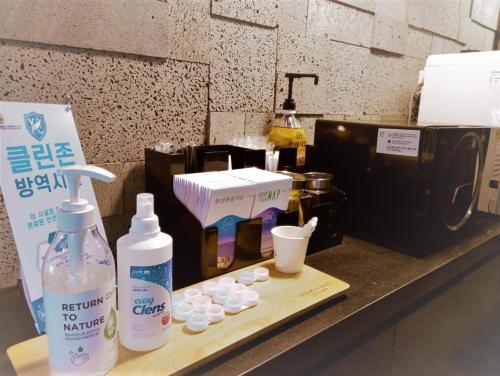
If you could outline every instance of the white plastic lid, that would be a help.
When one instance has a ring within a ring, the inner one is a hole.
[[[130,231],[130,233],[135,235],[142,236],[148,236],[155,235],[160,232],[159,222],[158,218],[154,213],[154,196],[149,193],[139,193],[136,198],[136,214],[133,216]]]
[[[255,281],[265,281],[269,279],[269,269],[264,267],[259,267],[254,270]]]
[[[231,296],[238,298],[241,298],[242,293],[246,291],[247,290],[247,286],[243,284],[239,283],[234,283],[230,288]]]
[[[182,302],[174,307],[173,312],[173,318],[178,321],[186,321],[194,312],[194,310],[190,303],[184,302]]]
[[[250,285],[254,283],[255,279],[254,273],[251,271],[243,271],[238,274],[238,282],[245,285]]]
[[[205,295],[201,295],[194,299],[192,305],[195,312],[205,313],[208,307],[212,304],[212,300],[209,296]]]
[[[207,309],[205,313],[206,313],[207,316],[210,323],[214,323],[222,321],[225,317],[225,313],[224,308],[222,305],[216,304],[211,304]]]
[[[224,287],[220,287],[215,290],[214,291],[212,297],[214,303],[223,304],[224,304],[225,300],[229,298],[231,295],[231,293],[229,289]]]
[[[233,277],[227,276],[225,277],[221,277],[218,282],[221,287],[228,287],[231,285],[235,283],[235,279]]]
[[[174,307],[181,303],[185,302],[185,300],[184,295],[180,294],[174,294],[173,296],[172,303],[172,307]]]
[[[227,298],[224,303],[224,308],[227,313],[231,313],[233,314],[238,313],[242,310],[243,306],[241,299],[232,296],[228,298]]]
[[[201,287],[203,294],[210,296],[212,296],[213,292],[218,288],[218,284],[214,281],[209,281],[204,281],[201,285]]]
[[[188,329],[194,332],[199,332],[203,331],[207,328],[209,323],[208,318],[205,314],[201,313],[195,313],[190,316],[189,316],[187,320],[186,325]]]
[[[191,303],[198,297],[202,295],[202,293],[200,289],[194,288],[188,288],[188,289],[184,291],[184,297],[186,301],[186,302]]]
[[[244,291],[241,297],[242,303],[244,306],[248,306],[250,307],[255,306],[259,303],[260,297],[257,291],[249,289],[245,290],[247,291]]]

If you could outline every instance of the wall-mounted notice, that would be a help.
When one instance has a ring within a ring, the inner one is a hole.
[[[56,207],[68,197],[67,184],[63,176],[58,175],[57,171],[62,168],[77,164],[85,165],[85,160],[71,111],[67,105],[7,102],[0,102],[0,184],[14,236],[21,264],[23,284],[28,304],[35,320],[37,330],[41,333],[45,331],[43,300],[41,278],[41,268],[46,251],[57,230],[56,217]],[[98,208],[90,180],[82,179],[81,194]],[[96,218],[99,229],[104,236],[101,218],[97,211]]]
[[[387,154],[405,156],[414,157],[418,156],[420,137],[420,130],[404,129],[399,128],[397,129],[392,129],[380,128],[378,131],[378,136],[377,141],[376,152],[380,154]]]

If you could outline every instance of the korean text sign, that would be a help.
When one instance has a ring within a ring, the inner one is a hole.
[[[68,198],[67,185],[65,178],[56,172],[67,166],[86,164],[72,114],[67,105],[6,102],[0,102],[0,184],[20,259],[24,290],[39,333],[45,331],[41,274],[43,258],[57,229],[56,209],[64,199]],[[82,179],[81,195],[97,208],[95,196],[89,179]],[[101,218],[97,209],[96,219],[100,232],[104,235]]]

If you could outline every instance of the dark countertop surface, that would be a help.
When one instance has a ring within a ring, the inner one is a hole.
[[[357,338],[361,333],[382,320],[393,312],[404,308],[422,295],[484,259],[500,252],[500,220],[496,217],[487,217],[467,232],[460,240],[424,258],[418,258],[362,240],[345,236],[343,244],[308,256],[306,260],[307,264],[346,282],[351,286],[345,296],[325,304],[220,357],[199,368],[194,372],[216,375],[230,375],[251,372],[259,373],[268,372],[267,365],[273,363],[279,365],[281,360],[309,342],[322,336],[330,338],[334,333],[338,343],[332,343],[332,347]],[[4,350],[12,345],[35,336],[32,320],[25,303],[22,288],[18,287],[0,290],[1,310],[0,314],[1,330],[0,349],[0,375],[15,374]],[[349,322],[355,324],[355,330],[343,326]],[[417,285],[420,290],[412,290]]]
[[[288,352],[293,348],[320,334],[337,337],[341,343],[350,335],[354,341],[357,334],[369,329],[378,320],[384,320],[377,312],[372,310],[369,315],[361,315],[377,302],[385,310],[385,306],[395,306],[394,301],[384,300],[406,286],[412,286],[419,280],[446,269],[446,265],[451,265],[478,249],[482,245],[488,243],[495,248],[494,252],[500,253],[500,219],[488,216],[475,227],[467,232],[459,241],[423,258],[417,258],[367,241],[345,236],[343,244],[308,256],[305,263],[350,284],[345,298],[328,303],[288,323],[266,335],[202,367],[199,371],[213,375],[227,375],[240,374],[253,370],[257,374],[261,373],[270,374],[270,369],[256,367]],[[359,318],[355,325],[357,332],[350,327],[343,331],[339,327],[342,321]],[[411,298],[406,301],[403,296],[394,309],[402,309],[412,303]],[[463,264],[463,269],[472,265],[478,259],[472,258]],[[452,278],[452,273],[445,272],[442,276],[443,281]],[[328,337],[326,342],[329,347],[333,347],[334,343]],[[283,360],[282,365],[288,360],[298,359],[291,356]],[[418,298],[417,294],[409,292],[410,296]],[[372,322],[366,318],[376,316]],[[301,351],[297,350],[297,357],[301,357]]]

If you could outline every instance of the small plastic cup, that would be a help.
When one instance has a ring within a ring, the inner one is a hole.
[[[265,281],[269,279],[269,269],[268,269],[265,267],[259,267],[254,270],[254,276],[255,280],[261,282]]]
[[[208,280],[209,281],[204,281],[201,285],[201,289],[203,294],[210,296],[212,296],[213,292],[218,288],[218,283],[214,281]]]
[[[231,295],[229,288],[220,287],[215,290],[214,291],[212,297],[214,303],[219,304],[224,304],[225,300],[228,299]]]
[[[198,296],[192,303],[192,306],[195,312],[204,313],[205,313],[207,309],[210,305],[212,303],[212,299],[209,296],[205,295],[200,295],[202,296]]]
[[[194,288],[188,288],[188,289],[184,291],[184,296],[185,300],[187,303],[191,303],[198,297],[202,295],[202,291],[200,289]]]
[[[227,276],[225,277],[221,277],[218,282],[219,286],[222,287],[229,287],[233,284],[235,283],[235,279],[233,277]]]
[[[255,281],[255,276],[253,271],[243,271],[238,274],[238,283],[240,283],[248,286],[254,283]]]
[[[280,226],[273,228],[271,232],[273,237],[274,259],[275,266],[278,271],[285,273],[296,273],[301,272],[303,267],[309,239],[309,237],[304,238],[300,236],[301,231],[301,227],[293,226]]]
[[[230,288],[231,296],[238,297],[236,298],[241,298],[242,293],[248,289],[246,285],[239,283],[234,283]]]
[[[196,333],[204,331],[208,327],[209,323],[208,317],[205,314],[201,313],[194,313],[188,317],[186,321],[186,327],[191,331]]]
[[[183,302],[174,307],[173,312],[173,316],[175,320],[180,321],[186,321],[194,312],[193,308],[190,303],[185,302]]]
[[[212,304],[206,309],[206,314],[210,323],[216,323],[222,321],[225,317],[225,313],[224,308],[222,305],[216,304]]]

